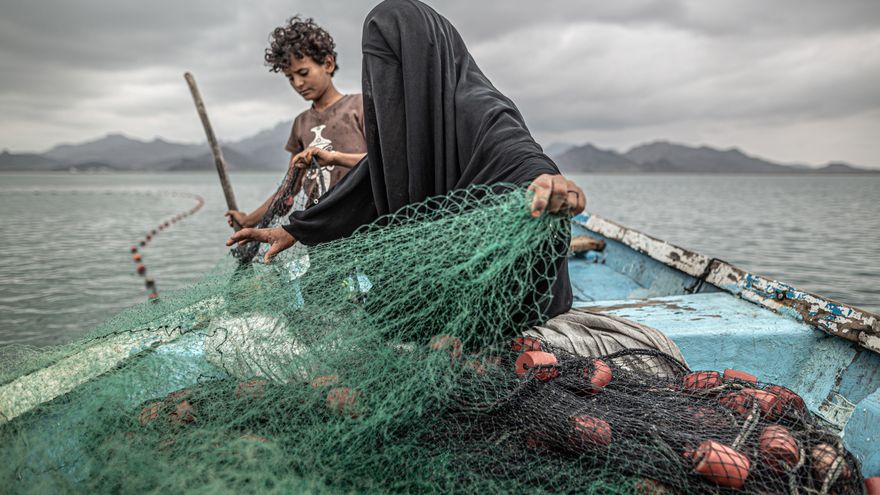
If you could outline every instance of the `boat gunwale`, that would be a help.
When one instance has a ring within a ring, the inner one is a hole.
[[[730,263],[689,250],[596,215],[581,214],[571,220],[574,224],[614,241],[618,242],[671,268],[696,278],[696,282],[685,291],[689,293],[698,292],[703,283],[708,283],[723,291],[787,317],[795,319],[834,336],[848,340],[880,355],[880,315],[799,289],[791,285],[743,270]]]

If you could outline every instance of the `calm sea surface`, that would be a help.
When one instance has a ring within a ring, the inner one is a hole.
[[[50,174],[40,175],[0,174],[0,208],[4,222],[0,247],[0,344],[15,342],[42,346],[70,341],[103,320],[125,308],[144,301],[147,295],[140,277],[134,273],[129,247],[164,219],[195,206],[193,199],[168,195],[174,192],[198,193],[206,199],[205,207],[198,213],[158,235],[142,253],[150,275],[156,279],[159,290],[178,289],[193,283],[228,252],[223,243],[230,232],[223,218],[225,206],[215,174],[138,175],[128,174],[86,175]],[[678,245],[736,264],[741,267],[865,309],[880,311],[880,176],[826,177],[766,176],[626,176],[594,175],[574,177],[588,193],[588,210]],[[250,209],[270,194],[281,175],[247,174],[232,176],[239,205]]]

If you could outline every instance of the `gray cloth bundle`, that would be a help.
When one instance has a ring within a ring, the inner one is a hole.
[[[582,356],[603,356],[629,349],[642,349],[659,351],[668,355],[687,367],[686,362],[677,345],[663,333],[653,328],[616,316],[604,314],[583,309],[573,309],[547,321],[544,325],[533,327],[524,334],[539,338],[554,346]],[[668,376],[678,371],[665,359],[648,355],[634,355],[628,362],[632,371],[641,371],[654,376]]]

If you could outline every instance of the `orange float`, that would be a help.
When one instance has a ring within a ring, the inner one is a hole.
[[[448,351],[453,358],[459,358],[462,354],[462,341],[456,337],[447,335],[438,335],[433,337],[432,337],[429,343],[429,347],[433,350],[441,350]]]
[[[744,371],[732,369],[725,369],[723,376],[724,381],[742,381],[753,384],[757,384],[757,377]]]
[[[751,412],[754,401],[757,401],[760,410],[767,419],[773,419],[778,412],[778,397],[771,393],[760,389],[750,389],[746,388],[739,391],[722,396],[718,401],[721,405],[735,412],[744,418],[748,416]]]
[[[685,391],[692,390],[703,390],[715,388],[722,385],[723,381],[720,373],[716,371],[699,371],[695,372],[689,373],[683,377],[683,386]]]
[[[344,387],[337,387],[330,390],[327,395],[326,402],[327,407],[332,411],[341,416],[347,416],[353,419],[357,418],[362,414],[364,407],[363,398],[363,394],[359,391]]]
[[[554,354],[541,351],[528,351],[521,354],[517,359],[515,365],[515,371],[518,376],[522,378],[526,377],[530,374],[535,378],[541,381],[548,381],[558,377],[558,362]]]
[[[749,474],[750,466],[750,461],[745,455],[736,451],[730,447],[713,440],[704,440],[692,455],[695,465],[694,470],[707,480],[718,485],[733,488],[741,488]]]
[[[594,394],[600,392],[612,381],[613,375],[610,366],[600,359],[593,359],[591,365],[583,370],[584,378],[590,384],[586,392]]]
[[[498,368],[501,364],[501,358],[496,356],[489,356],[481,357],[477,355],[472,355],[471,358],[464,361],[462,365],[473,370],[479,375],[484,375],[489,372],[493,368]]]
[[[160,407],[161,409],[162,403],[160,402],[152,402],[146,406],[142,409],[138,416],[138,420],[141,425],[144,426],[158,418]]]
[[[787,471],[796,465],[800,459],[799,447],[796,441],[787,428],[779,425],[771,425],[763,429],[759,437],[759,451],[761,456],[773,470],[780,473]]]
[[[816,445],[811,449],[810,458],[813,472],[819,482],[823,481],[829,473],[839,455],[838,450],[833,446],[827,443],[821,443]],[[847,480],[851,477],[851,472],[845,460],[842,465],[841,471],[836,480]]]
[[[132,257],[132,258],[134,262],[138,262],[142,261],[142,257],[141,254],[137,253],[135,253]]]
[[[195,410],[188,400],[183,400],[175,406],[175,408],[169,415],[169,422],[176,424],[186,424],[194,422],[195,420],[194,414]]]
[[[575,433],[574,441],[576,446],[606,447],[612,442],[612,431],[610,425],[605,421],[591,416],[583,415],[570,417],[570,421]]]
[[[774,419],[779,412],[779,398],[774,394],[765,390],[755,389],[744,389],[739,393],[752,396],[753,400],[757,400],[762,414],[768,419]]]
[[[765,391],[775,394],[779,398],[778,411],[780,415],[788,409],[792,409],[801,414],[805,409],[805,404],[803,399],[799,395],[787,388],[777,385],[771,385],[764,388]]]
[[[235,397],[237,398],[258,399],[265,396],[265,388],[268,381],[260,379],[256,379],[236,384]]]
[[[315,389],[320,388],[326,386],[332,385],[338,382],[338,375],[321,375],[316,377],[310,382],[310,386]]]
[[[514,338],[511,342],[511,349],[513,352],[540,351],[542,350],[541,340],[528,336]]]

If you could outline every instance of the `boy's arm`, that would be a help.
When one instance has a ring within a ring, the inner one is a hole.
[[[366,153],[346,153],[334,151],[329,151],[315,147],[310,147],[296,155],[292,159],[292,165],[307,168],[314,156],[319,166],[338,166],[346,168],[352,168],[363,159]]]
[[[279,191],[275,191],[263,203],[250,213],[234,210],[227,211],[225,214],[228,218],[228,222],[231,227],[233,219],[237,222],[244,228],[257,226],[272,205]],[[302,181],[300,176],[296,183],[289,186],[284,184],[280,187],[292,187],[291,195],[296,195],[302,186]],[[292,176],[295,154],[292,154],[289,162],[288,177]],[[287,178],[285,178],[285,183],[287,182]]]

